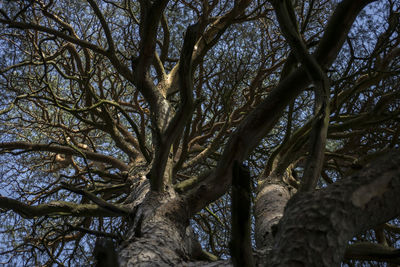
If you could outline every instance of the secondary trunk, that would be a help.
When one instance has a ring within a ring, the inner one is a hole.
[[[259,184],[257,196],[255,200],[255,234],[256,248],[264,250],[271,250],[274,243],[274,235],[276,231],[276,227],[283,215],[285,207],[292,194],[293,189],[283,181],[283,179],[275,174],[272,174]]]

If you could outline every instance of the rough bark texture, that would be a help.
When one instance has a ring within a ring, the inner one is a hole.
[[[371,163],[363,170],[351,177],[338,182],[324,189],[311,193],[303,193],[296,195],[288,202],[284,216],[279,224],[278,231],[275,239],[277,242],[272,252],[273,257],[271,266],[338,266],[343,258],[344,252],[349,240],[355,235],[372,227],[383,223],[397,216],[400,212],[400,208],[398,204],[400,200],[400,155],[399,151],[394,151],[376,161]]]
[[[192,228],[189,225],[185,215],[178,216],[177,214],[182,214],[179,203],[179,199],[172,190],[165,193],[147,193],[146,197],[142,199],[142,202],[136,205],[132,204],[134,218],[131,227],[119,249],[119,260],[120,266],[200,266],[232,266],[231,261],[223,260],[213,262],[205,261],[206,257],[202,251],[201,246],[197,240]],[[149,184],[147,180],[143,185],[141,189],[136,192],[142,195],[145,191],[149,192]]]
[[[124,244],[122,244],[120,254],[120,266],[175,266],[180,264],[185,261],[188,261],[191,255],[192,236],[185,220],[181,221],[179,219],[177,203],[175,200],[177,196],[171,191],[163,193],[148,193],[143,201],[138,207],[134,215],[135,217],[131,229],[127,235]]]

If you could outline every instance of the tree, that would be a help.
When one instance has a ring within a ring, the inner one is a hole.
[[[399,120],[400,90],[400,7],[398,1],[347,0],[337,1],[253,1],[245,0],[225,1],[109,0],[65,1],[19,0],[0,3],[1,76],[0,125],[2,239],[1,260],[5,264],[24,265],[86,265],[98,261],[99,266],[113,265],[118,257],[120,266],[337,266],[342,262],[353,265],[389,263],[397,265],[400,261],[398,246],[400,186]]]

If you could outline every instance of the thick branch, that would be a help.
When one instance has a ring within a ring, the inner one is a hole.
[[[278,232],[274,240],[278,240],[273,252],[273,261],[271,266],[313,266],[338,266],[343,258],[347,242],[355,235],[384,223],[400,214],[400,208],[398,204],[400,200],[400,152],[395,150],[370,163],[365,169],[353,176],[338,182],[324,189],[311,193],[299,193],[291,199],[286,207],[284,216],[280,222]]]
[[[195,24],[188,27],[185,37],[180,59],[179,71],[180,75],[180,80],[179,84],[181,97],[180,106],[175,115],[170,122],[165,132],[166,133],[161,133],[161,143],[157,148],[151,172],[151,185],[152,189],[157,191],[162,190],[164,178],[165,177],[164,173],[171,147],[174,142],[181,134],[187,122],[191,117],[194,105],[193,102],[193,90],[192,59],[192,55],[199,28],[199,25]]]
[[[150,105],[153,116],[159,118],[158,122],[154,122],[156,123],[155,127],[163,128],[161,122],[164,120],[169,120],[168,114],[162,114],[171,108],[170,107],[162,94],[154,85],[149,75],[149,69],[150,65],[153,60],[155,52],[157,31],[164,10],[169,0],[155,0],[151,6],[149,6],[149,1],[143,0],[140,3],[141,12],[140,33],[141,41],[140,39],[139,57],[132,62],[132,66],[134,73],[134,82],[138,89],[143,95]]]
[[[329,118],[329,81],[327,75],[312,55],[309,54],[306,45],[303,41],[297,28],[297,24],[295,20],[294,10],[290,1],[272,1],[281,29],[292,50],[298,61],[304,66],[311,81],[313,81],[315,88],[315,109],[314,107],[315,117],[313,127],[310,136],[310,145],[309,154],[306,161],[302,184],[300,190],[304,191],[313,190],[315,187],[319,178],[324,160],[324,155]]]
[[[0,196],[0,208],[6,210],[6,211],[11,210],[17,213],[23,217],[28,219],[37,217],[42,216],[63,216],[86,217],[114,217],[121,216],[121,214],[112,212],[106,209],[102,208],[97,205],[93,204],[79,204],[63,201],[56,201],[46,204],[42,204],[34,206],[31,206],[16,200],[9,198]]]
[[[396,264],[400,264],[400,250],[390,247],[379,244],[363,242],[364,243],[356,243],[351,245],[347,247],[344,257],[345,260],[364,260],[373,261],[386,262]]]
[[[322,68],[326,68],[332,64],[341,48],[354,21],[358,15],[361,10],[367,5],[377,0],[343,0],[336,8],[333,14],[329,20],[326,28],[318,46],[314,54],[315,57]]]

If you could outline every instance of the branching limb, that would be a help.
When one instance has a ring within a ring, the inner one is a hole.
[[[9,27],[21,29],[29,29],[36,30],[38,31],[47,33],[65,40],[78,45],[82,47],[87,48],[94,51],[94,52],[107,56],[108,52],[102,48],[96,45],[84,40],[80,39],[78,39],[62,31],[60,31],[40,25],[32,23],[28,23],[10,20],[0,18],[0,23],[2,23],[8,25]]]
[[[125,208],[114,205],[98,197],[92,193],[87,191],[87,190],[77,188],[71,185],[65,183],[61,183],[63,188],[86,197],[93,202],[104,209],[108,210],[111,212],[121,215],[125,216],[129,214],[129,210]]]
[[[95,204],[79,204],[63,201],[56,201],[46,204],[42,204],[34,206],[31,206],[16,200],[6,197],[0,196],[0,208],[6,211],[11,210],[25,218],[30,219],[37,217],[44,216],[62,216],[85,217],[116,217],[121,216],[121,214],[115,213],[101,207]]]
[[[34,151],[46,151],[55,153],[72,155],[76,156],[80,156],[85,155],[87,159],[100,162],[109,164],[116,168],[120,169],[122,171],[128,170],[128,166],[126,164],[119,160],[110,156],[105,155],[86,150],[81,149],[79,152],[71,147],[67,146],[58,145],[50,144],[36,144],[25,142],[9,142],[7,143],[0,143],[0,153],[5,153],[17,150],[22,150],[23,153]]]
[[[163,119],[169,121],[168,114],[165,114],[170,108],[162,93],[155,87],[149,76],[149,68],[151,63],[153,62],[155,51],[158,26],[162,17],[163,12],[169,0],[156,0],[151,4],[145,0],[141,0],[140,2],[140,34],[139,57],[132,61],[132,66],[134,77],[134,83],[150,105],[153,115],[159,119],[153,127],[161,128]]]
[[[314,83],[315,89],[315,103],[314,110],[315,116],[312,130],[310,136],[310,145],[309,154],[306,161],[302,184],[300,188],[301,191],[308,191],[314,189],[320,176],[324,159],[324,155],[329,118],[329,80],[326,74],[313,56],[309,54],[306,45],[303,41],[298,30],[294,10],[290,1],[271,1],[273,5],[282,31],[291,47],[293,52],[297,59],[304,67],[310,79]]]
[[[195,45],[196,48],[193,52],[193,67],[195,67],[202,61],[204,57],[211,48],[218,42],[221,37],[226,31],[230,25],[234,24],[234,19],[244,13],[246,9],[252,1],[246,0],[242,0],[240,1],[235,1],[234,7],[228,12],[224,15],[215,19],[211,24],[207,25],[200,25],[202,27],[201,32],[203,32],[205,27],[207,26],[207,30],[199,37]],[[171,71],[168,76],[167,82],[165,81],[168,85],[164,86],[168,91],[164,94],[171,94],[178,91],[177,86],[173,85],[178,83],[180,74],[178,70],[181,63],[182,62],[178,62]],[[206,18],[207,21],[211,19]],[[204,21],[199,24],[205,23]]]
[[[181,97],[179,109],[169,123],[165,133],[160,133],[159,139],[160,143],[155,152],[155,156],[150,174],[151,178],[151,189],[157,191],[162,190],[163,186],[167,181],[165,181],[166,176],[164,173],[172,145],[181,134],[188,120],[191,118],[194,107],[193,94],[193,73],[192,55],[199,29],[199,25],[195,24],[188,27],[184,40],[183,48],[182,48],[179,67],[180,79],[179,85]]]

